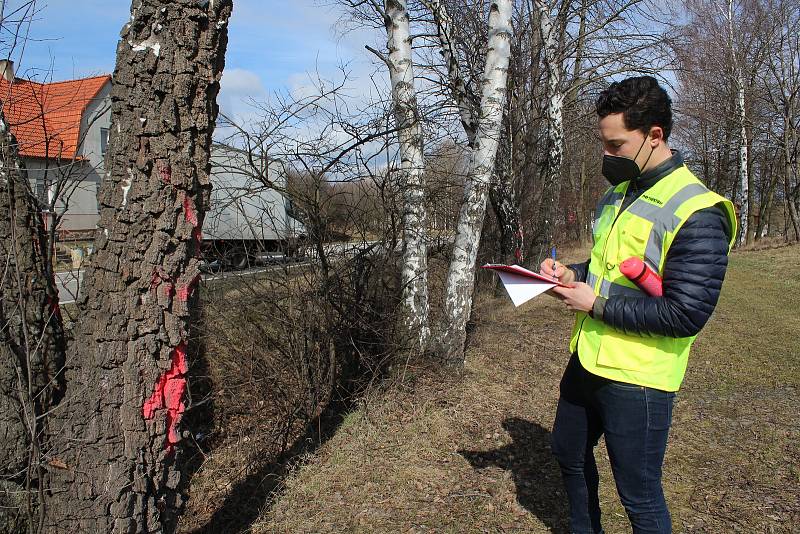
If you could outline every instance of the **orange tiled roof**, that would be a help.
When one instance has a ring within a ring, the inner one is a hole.
[[[82,114],[91,100],[95,97],[104,85],[111,80],[110,74],[96,77],[45,84],[17,78],[12,84],[0,76],[0,101],[3,105],[3,112],[19,144],[19,152],[21,156],[57,159],[75,159],[79,137]]]

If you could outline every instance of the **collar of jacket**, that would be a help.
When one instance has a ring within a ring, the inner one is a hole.
[[[672,156],[657,166],[648,170],[630,184],[630,190],[645,191],[654,185],[664,177],[670,174],[678,168],[684,165],[684,161],[680,151],[672,149]]]

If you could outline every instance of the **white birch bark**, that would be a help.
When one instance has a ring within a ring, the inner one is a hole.
[[[434,21],[437,27],[437,32],[440,43],[442,55],[448,70],[448,77],[451,94],[459,110],[459,115],[468,139],[469,146],[474,148],[477,134],[478,124],[477,118],[479,111],[466,86],[455,52],[455,45],[452,32],[453,22],[445,5],[439,0],[429,0],[426,4],[434,16]]]
[[[504,262],[512,253],[518,263],[523,261],[523,234],[518,205],[515,194],[511,161],[512,155],[511,133],[509,128],[508,135],[502,138],[495,161],[495,165],[490,188],[490,198],[496,213],[501,235],[501,254]],[[459,115],[467,137],[469,146],[475,150],[478,130],[478,118],[480,114],[480,104],[475,97],[471,88],[467,86],[456,55],[453,33],[453,21],[444,2],[440,0],[423,1],[433,15],[441,48],[442,55],[448,71],[448,83],[452,97],[459,111]]]
[[[488,192],[498,146],[505,99],[512,33],[511,22],[512,0],[493,0],[490,5],[488,42],[477,143],[470,162],[470,172],[465,184],[464,197],[459,216],[453,252],[447,278],[442,346],[444,359],[450,364],[463,365],[467,323],[471,309],[475,271],[475,264],[487,202]]]
[[[750,214],[749,199],[748,154],[748,143],[746,125],[746,116],[744,86],[742,67],[737,56],[734,38],[734,17],[733,0],[728,0],[728,14],[727,18],[729,46],[730,47],[732,76],[736,91],[736,113],[740,130],[739,149],[739,168],[738,177],[740,182],[739,201],[740,208],[739,215],[739,220],[740,233],[737,240],[737,246],[742,246],[747,242],[749,231],[748,223]]]
[[[543,193],[538,223],[542,225],[539,235],[538,252],[539,260],[554,241],[554,229],[561,189],[561,172],[564,147],[563,107],[565,96],[562,85],[563,74],[560,58],[560,44],[547,3],[543,0],[535,0],[539,23],[539,29],[544,47],[544,63],[547,85],[547,103],[546,108],[548,148],[544,180],[542,185]]]
[[[427,246],[425,236],[426,218],[424,198],[424,166],[422,129],[419,121],[414,79],[409,18],[405,0],[385,0],[384,5],[389,54],[388,59],[395,117],[399,129],[399,150],[401,162],[401,185],[403,193],[403,262],[401,275],[402,295],[401,327],[403,335],[422,350],[426,347],[430,332],[428,321]]]

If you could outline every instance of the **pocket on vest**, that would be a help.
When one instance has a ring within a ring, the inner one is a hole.
[[[618,263],[626,260],[631,257],[637,257],[644,260],[646,247],[650,234],[650,227],[646,229],[642,228],[637,228],[634,232],[624,227],[621,231],[618,256],[617,255]]]
[[[601,338],[600,348],[597,358],[597,362],[600,366],[649,374],[658,371],[661,366],[672,362],[675,356],[664,351],[665,339],[661,337],[649,337],[631,336],[616,332],[606,332]]]

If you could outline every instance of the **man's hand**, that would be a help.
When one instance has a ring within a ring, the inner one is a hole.
[[[561,283],[568,284],[574,282],[575,278],[574,272],[559,262],[555,261],[551,258],[546,258],[540,265],[540,274],[558,278]]]
[[[590,312],[594,304],[596,297],[594,290],[588,285],[581,282],[571,284],[568,288],[557,286],[550,290],[561,298],[569,310],[576,311]]]

